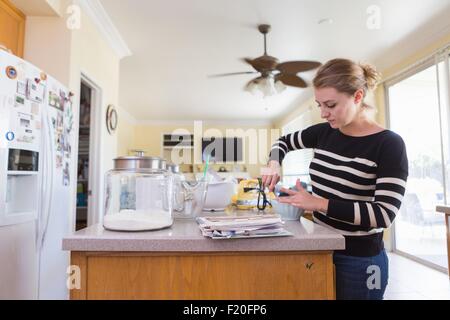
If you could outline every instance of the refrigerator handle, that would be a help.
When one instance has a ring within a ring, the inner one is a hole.
[[[49,114],[46,112],[46,118],[48,131],[47,131],[49,139],[48,149],[49,159],[49,170],[48,181],[47,186],[48,184],[47,202],[48,204],[46,212],[44,212],[43,226],[41,238],[41,248],[44,242],[50,218],[52,208],[53,192],[54,159],[55,152],[53,142],[53,136],[51,128],[51,122],[49,118]]]
[[[41,201],[40,210],[38,215],[37,224],[36,247],[39,252],[41,247],[41,243],[43,224],[44,215],[47,210],[48,176],[49,169],[48,166],[48,144],[49,144],[47,132],[47,124],[45,112],[45,108],[42,117],[43,123],[42,148],[41,148],[43,155],[42,173],[41,190]]]
[[[46,137],[45,152],[47,156],[45,163],[46,163],[45,192],[44,202],[45,202],[43,213],[41,217],[39,222],[40,226],[39,231],[39,241],[38,245],[39,249],[42,248],[45,238],[46,233],[48,228],[49,218],[51,211],[51,206],[53,191],[53,160],[54,153],[53,148],[51,127],[49,119],[49,115],[46,108],[44,106],[44,121],[46,129],[45,131]]]
[[[41,179],[39,187],[40,193],[39,191],[40,201],[37,217],[36,224],[36,250],[39,251],[39,244],[41,225],[41,217],[43,214],[45,202],[45,197],[46,175],[46,162],[45,158],[43,158],[42,163],[40,170]],[[44,135],[43,136],[42,140],[41,145],[42,143],[41,150],[41,157],[45,157],[44,154],[46,139]],[[45,128],[45,123],[44,126]]]

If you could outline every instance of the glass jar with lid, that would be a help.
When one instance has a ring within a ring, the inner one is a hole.
[[[173,203],[173,175],[166,169],[166,160],[156,157],[121,157],[114,160],[114,169],[107,172],[105,179],[105,204],[103,222],[104,229],[118,231],[146,231],[159,229],[170,227],[173,223],[172,211]]]
[[[178,164],[168,163],[167,168],[173,175],[173,213],[174,219],[194,219],[201,214],[205,202],[208,184],[206,180],[202,179],[199,181],[187,181],[184,175],[180,173],[180,168]]]
[[[184,192],[182,185],[182,181],[186,178],[180,173],[180,169],[179,165],[172,163],[167,163],[167,170],[172,173],[173,177],[173,211],[173,215],[175,219],[179,218],[179,214],[184,208],[185,197]]]

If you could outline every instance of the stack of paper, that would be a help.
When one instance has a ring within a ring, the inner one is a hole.
[[[247,216],[230,216],[208,217],[198,217],[197,221],[203,236],[209,237],[213,239],[248,238],[282,236],[291,236],[292,234],[283,228],[284,223],[279,215],[249,215]]]

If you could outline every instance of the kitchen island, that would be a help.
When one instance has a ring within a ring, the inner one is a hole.
[[[63,250],[71,251],[71,265],[79,272],[78,289],[71,289],[71,300],[96,299],[335,299],[334,269],[332,254],[334,250],[345,249],[344,237],[302,217],[300,221],[286,221],[285,228],[294,236],[242,239],[213,240],[203,237],[196,222],[192,220],[176,220],[171,228],[148,232],[114,232],[105,230],[101,225],[95,225],[77,232],[63,239]]]

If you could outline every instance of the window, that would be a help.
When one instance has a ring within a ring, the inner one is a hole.
[[[448,50],[445,55],[439,55],[424,62],[421,67],[416,68],[404,75],[385,84],[388,105],[390,128],[402,136],[406,144],[409,163],[409,176],[403,203],[395,222],[394,233],[394,251],[404,254],[443,271],[447,269],[446,229],[444,215],[436,212],[436,205],[443,205],[449,203],[448,182],[449,163],[448,152],[448,139],[450,132],[448,128],[449,118],[449,79]]]
[[[297,179],[301,179],[301,181],[307,183],[310,189],[309,167],[314,155],[313,149],[305,149],[289,152],[283,160],[283,184],[291,186],[295,185]],[[282,128],[282,135],[286,135],[301,130],[305,129],[313,124],[313,109],[310,108],[294,120],[290,122]]]

